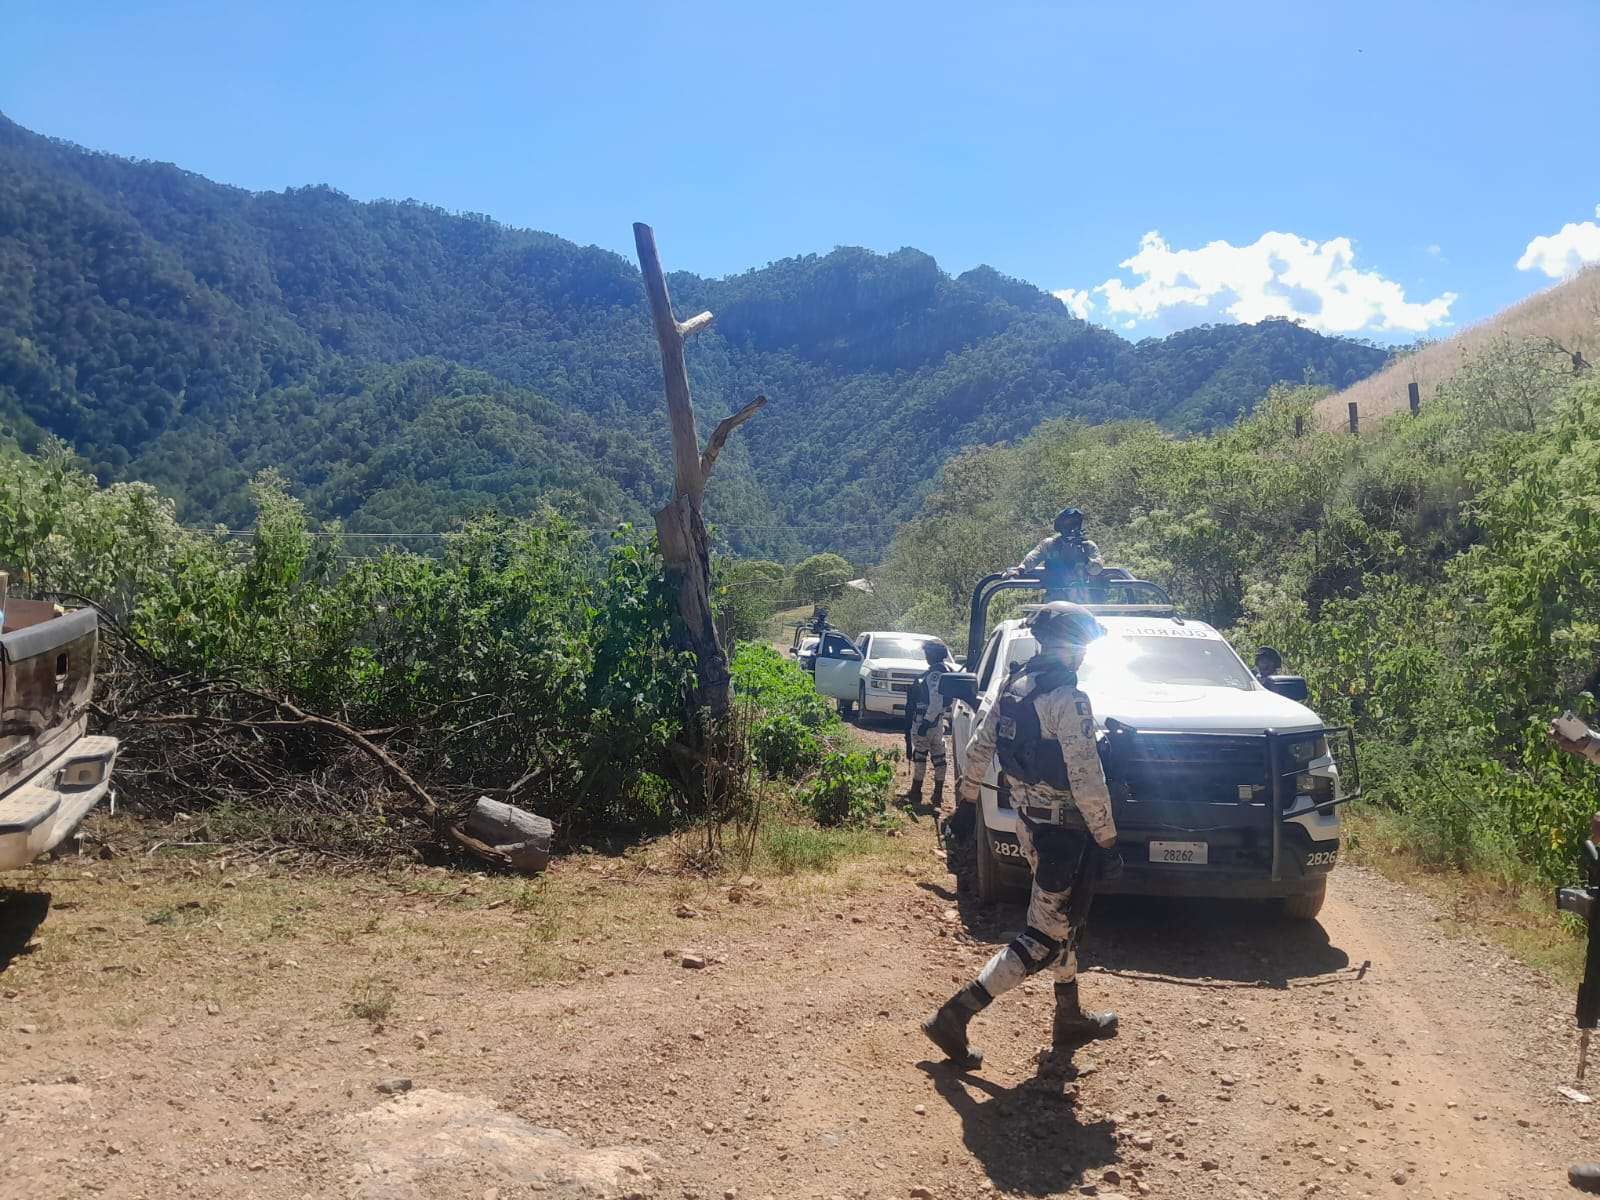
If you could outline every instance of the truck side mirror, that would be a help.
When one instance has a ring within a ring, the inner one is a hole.
[[[1304,702],[1308,699],[1309,692],[1305,677],[1294,675],[1273,675],[1263,679],[1263,685],[1270,690],[1293,701]]]
[[[960,700],[972,707],[977,708],[977,680],[975,675],[969,672],[946,672],[939,681],[939,689],[942,696],[952,701]]]

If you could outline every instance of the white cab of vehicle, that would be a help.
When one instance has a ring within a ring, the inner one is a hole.
[[[895,631],[867,631],[855,642],[833,647],[833,655],[826,644],[820,648],[816,663],[815,678],[818,691],[839,701],[840,711],[847,716],[856,709],[864,716],[870,714],[904,716],[909,690],[928,667],[924,645],[941,640],[928,635]]]
[[[1214,627],[1182,617],[1096,614],[1107,633],[1088,648],[1078,682],[1090,699],[1099,731],[1112,730],[1111,745],[1123,747],[1110,791],[1126,870],[1120,882],[1103,890],[1152,894],[1280,898],[1292,916],[1314,916],[1340,846],[1339,777],[1322,720],[1310,708],[1264,687]],[[962,771],[977,722],[995,702],[1010,667],[1032,657],[1038,647],[1022,621],[1010,619],[993,630],[975,664],[977,712],[963,702],[954,705],[953,739],[958,768]],[[997,788],[998,758],[983,781],[978,853],[980,894],[1027,880],[1017,839],[1019,816]]]

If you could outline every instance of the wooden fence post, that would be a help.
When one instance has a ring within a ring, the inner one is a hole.
[[[1351,400],[1348,404],[1348,420],[1349,432],[1353,435],[1359,435],[1358,403]]]
[[[1413,381],[1408,384],[1408,396],[1409,408],[1412,415],[1418,415],[1420,408],[1419,384]]]

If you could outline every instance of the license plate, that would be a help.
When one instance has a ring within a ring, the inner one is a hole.
[[[1208,861],[1208,843],[1202,842],[1150,841],[1149,846],[1149,862],[1183,865],[1206,865]]]

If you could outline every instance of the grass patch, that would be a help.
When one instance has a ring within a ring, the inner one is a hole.
[[[1455,936],[1489,939],[1520,960],[1573,987],[1582,979],[1585,953],[1584,927],[1581,921],[1555,911],[1553,888],[1529,880],[1527,871],[1483,861],[1463,868],[1426,862],[1407,823],[1400,816],[1381,810],[1352,806],[1345,814],[1347,859],[1432,898],[1447,914],[1442,927]]]
[[[807,825],[772,825],[762,831],[756,872],[786,876],[809,872],[824,873],[833,872],[844,859],[883,853],[888,839],[882,834],[861,830],[825,829]]]
[[[393,1012],[397,994],[396,989],[392,982],[378,977],[367,977],[356,982],[353,997],[349,1004],[351,1014],[376,1026],[383,1025]]]
[[[209,915],[210,909],[200,901],[193,899],[162,906],[145,918],[148,925],[175,926],[201,919]]]

